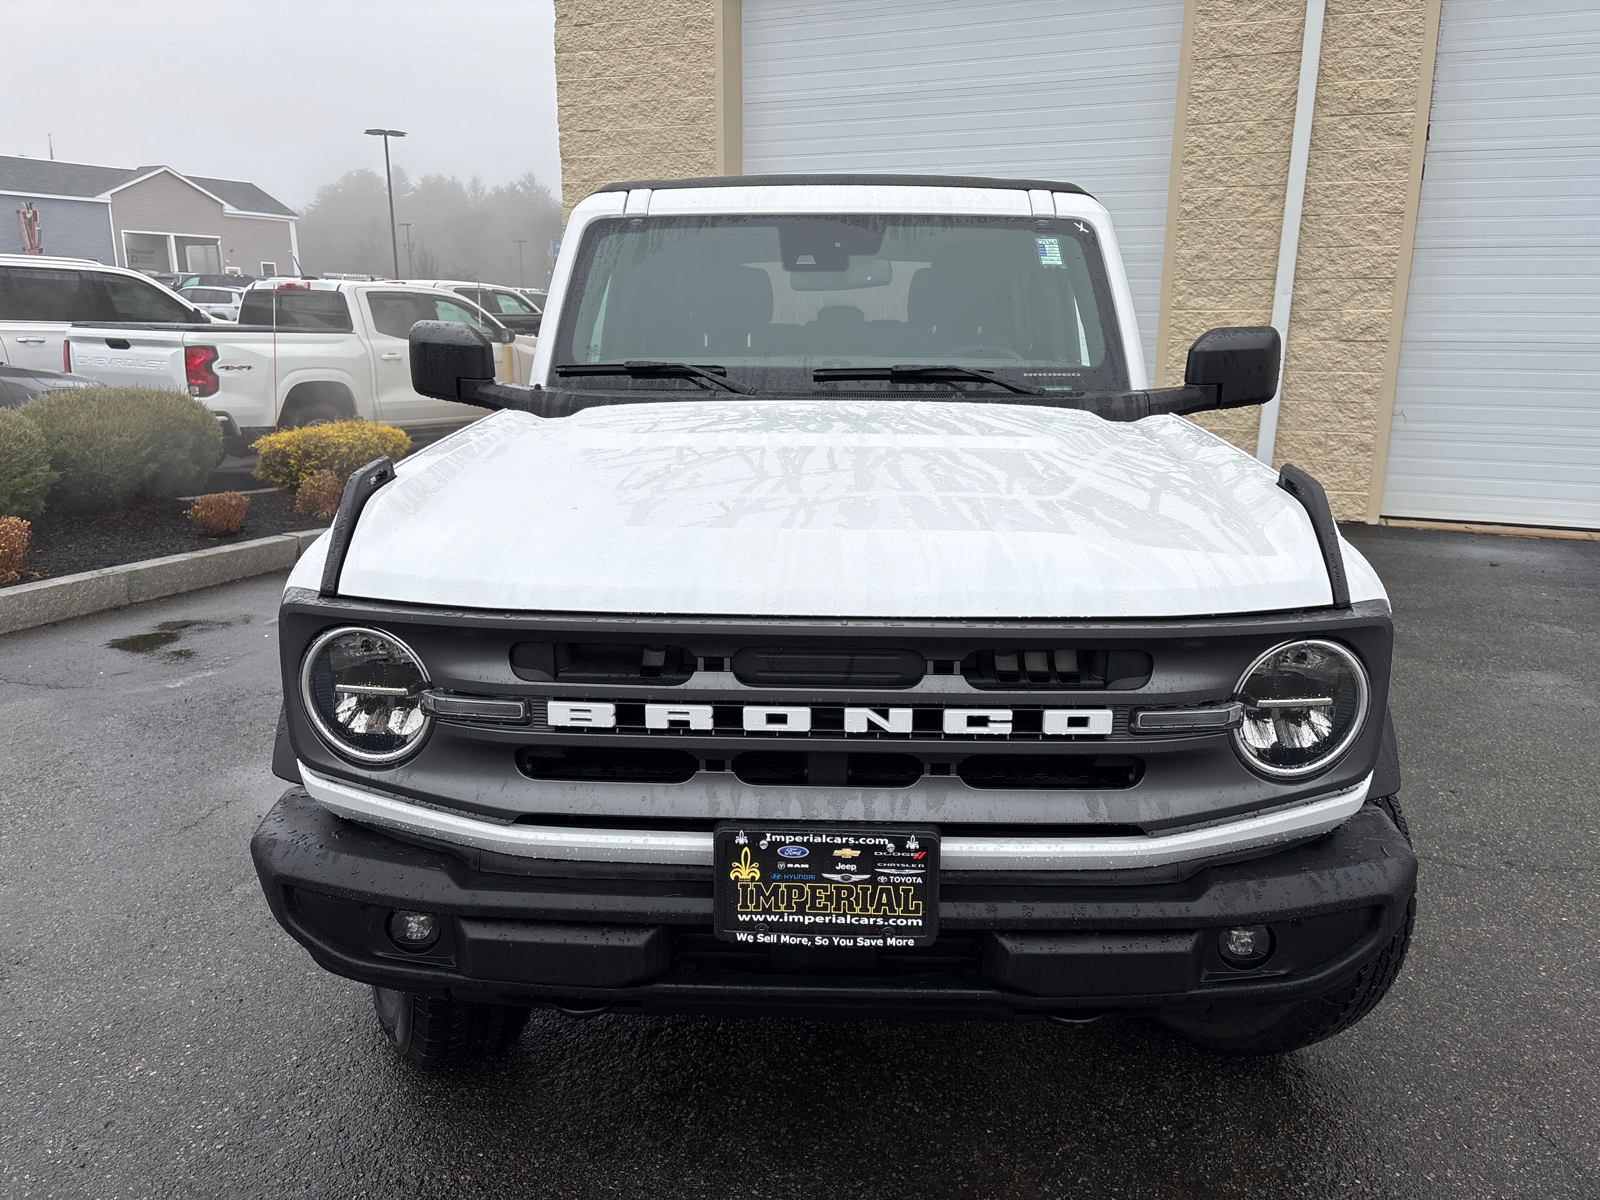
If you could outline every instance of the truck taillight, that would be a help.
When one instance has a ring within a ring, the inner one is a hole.
[[[203,397],[215,394],[219,388],[219,379],[212,367],[218,357],[218,348],[211,346],[188,346],[184,350],[187,383],[189,394],[195,397]]]
[[[62,372],[68,374],[72,373],[71,348],[70,341],[64,338],[62,349]]]
[[[277,284],[275,290],[281,291],[290,290],[310,290],[310,283],[307,281],[299,281],[297,282],[288,282]]]

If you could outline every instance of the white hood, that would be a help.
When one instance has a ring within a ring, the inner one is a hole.
[[[1045,618],[1199,616],[1328,605],[1331,592],[1309,518],[1263,465],[1180,417],[1113,424],[1079,411],[934,401],[776,402],[706,400],[600,407],[556,421],[502,411],[405,461],[366,507],[343,571],[340,590],[351,597],[496,610],[816,617]],[[1382,586],[1360,555],[1345,545],[1353,599],[1382,597]],[[303,559],[290,584],[314,587],[322,553]]]

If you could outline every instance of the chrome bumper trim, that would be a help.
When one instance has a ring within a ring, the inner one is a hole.
[[[1256,815],[1162,834],[1121,838],[945,837],[940,864],[942,870],[1040,871],[1045,870],[1103,870],[1157,866],[1263,847],[1326,833],[1354,815],[1366,801],[1371,775],[1352,788]],[[355,822],[518,857],[576,861],[617,862],[712,866],[712,837],[709,833],[505,825],[418,805],[384,793],[318,775],[301,763],[300,771],[307,793],[332,813]]]

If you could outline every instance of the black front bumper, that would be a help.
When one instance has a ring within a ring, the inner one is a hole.
[[[411,844],[335,817],[295,787],[268,814],[252,839],[252,855],[275,918],[330,972],[379,986],[505,1004],[547,1004],[573,1011],[1010,1019],[1047,1016],[1082,1019],[1109,1012],[1187,1012],[1273,1005],[1334,991],[1383,949],[1399,929],[1415,887],[1416,858],[1386,814],[1370,804],[1335,831],[1305,845],[1159,882],[1112,882],[1072,876],[946,872],[941,887],[939,942],[921,949],[824,951],[753,948],[717,941],[711,933],[712,869],[521,860],[487,871],[471,853]],[[1273,955],[1253,971],[1230,968],[1217,949],[1222,929],[1266,924],[1273,932]],[[388,915],[397,908],[445,916],[438,942],[423,952],[402,951],[386,934]]]

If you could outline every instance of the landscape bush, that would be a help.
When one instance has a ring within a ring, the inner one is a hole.
[[[342,496],[343,487],[338,478],[331,470],[324,469],[311,473],[300,486],[295,497],[295,512],[321,520],[331,520],[335,514]]]
[[[249,498],[235,491],[198,496],[186,513],[193,524],[208,536],[219,537],[237,533],[243,522],[250,504]]]
[[[26,562],[31,540],[31,523],[16,516],[0,516],[0,586],[12,583],[20,578],[22,569]]]
[[[402,430],[388,425],[353,419],[312,425],[267,435],[253,443],[259,460],[255,473],[258,478],[281,488],[298,489],[311,475],[324,470],[332,473],[341,488],[354,471],[382,455],[397,460],[410,449],[410,439]]]
[[[44,508],[46,496],[58,478],[51,468],[49,452],[45,439],[32,422],[15,409],[0,408],[0,516],[28,516],[39,512]]]
[[[60,476],[49,496],[50,505],[77,509],[120,508],[139,496],[172,497],[200,490],[222,455],[222,435],[216,418],[200,401],[173,390],[126,387],[97,387],[51,392],[19,410],[45,438],[51,467]]]

